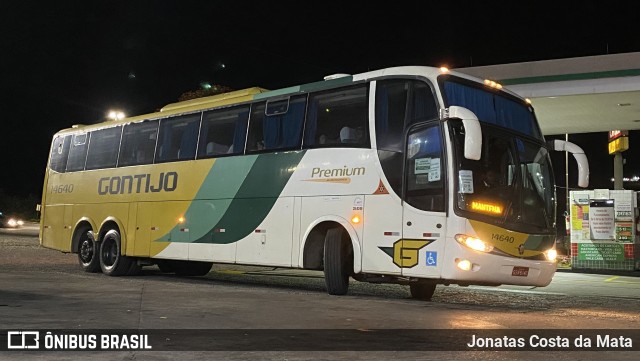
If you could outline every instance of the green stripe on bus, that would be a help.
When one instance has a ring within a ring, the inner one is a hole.
[[[305,84],[300,86],[302,92],[311,92],[316,91],[333,88],[344,85],[347,85],[353,82],[353,76],[349,75],[350,76],[346,76],[337,78],[329,80],[320,81],[312,83]]]
[[[257,100],[284,95],[286,95],[300,93],[300,86],[292,86],[294,87],[290,87],[267,92],[263,93],[256,94],[253,99]]]
[[[205,243],[228,244],[238,241],[253,232],[269,213],[306,151],[293,151],[288,152],[259,155],[257,159],[222,218],[204,235],[195,240],[196,243]]]
[[[185,214],[189,229],[190,239],[198,239],[206,235],[210,230],[212,224],[216,224],[223,216],[249,173],[259,155],[247,155],[249,156],[218,158],[214,163]],[[155,241],[160,242],[191,242],[187,240],[176,240],[180,237],[171,237],[172,234],[177,234],[185,225],[179,224]]]

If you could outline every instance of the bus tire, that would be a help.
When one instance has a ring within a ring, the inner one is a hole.
[[[209,273],[212,267],[213,263],[211,262],[190,261],[176,260],[171,260],[169,264],[174,271],[176,275],[181,276],[203,276]]]
[[[349,255],[344,248],[342,240],[342,228],[333,228],[327,230],[324,247],[324,270],[325,282],[328,294],[333,295],[346,295],[349,285],[349,276],[352,272],[349,268]]]
[[[420,300],[427,301],[431,300],[436,288],[436,283],[419,282],[417,283],[410,284],[410,289],[411,297]]]
[[[111,276],[118,276],[129,275],[132,271],[132,267],[136,262],[136,260],[130,257],[123,256],[121,253],[121,238],[119,232],[114,229],[110,229],[104,236],[101,242],[100,249],[100,266],[104,274]]]
[[[83,230],[80,236],[78,250],[78,261],[82,268],[85,272],[96,273],[101,270],[99,256],[99,244],[95,241],[94,236],[92,231],[88,230]]]

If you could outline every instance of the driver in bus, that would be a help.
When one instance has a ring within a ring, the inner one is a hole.
[[[478,189],[482,191],[488,190],[496,187],[500,185],[498,172],[491,168],[487,168],[482,171],[480,183]]]

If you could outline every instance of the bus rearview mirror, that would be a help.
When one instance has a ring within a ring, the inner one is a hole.
[[[464,144],[464,158],[472,160],[480,160],[482,147],[482,132],[478,118],[473,112],[466,108],[458,106],[452,106],[448,108],[447,117],[450,118],[458,118],[462,120],[465,129]]]

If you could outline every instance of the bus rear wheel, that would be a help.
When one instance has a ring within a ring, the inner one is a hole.
[[[345,244],[342,239],[342,228],[333,228],[328,230],[325,237],[324,250],[324,269],[325,283],[327,288],[327,292],[331,295],[346,295],[349,285],[349,275],[351,274],[350,263],[350,255],[346,248]]]
[[[140,268],[137,264],[135,259],[121,255],[121,238],[119,233],[116,229],[111,229],[103,237],[100,247],[100,266],[104,274],[111,276],[133,275],[139,272]]]
[[[431,300],[436,288],[436,283],[419,282],[417,283],[410,284],[410,289],[411,297],[420,300],[427,301]]]
[[[80,237],[79,244],[78,253],[78,257],[79,263],[85,272],[95,273],[101,270],[100,264],[99,255],[99,245],[95,241],[92,231],[88,230],[83,230]]]

